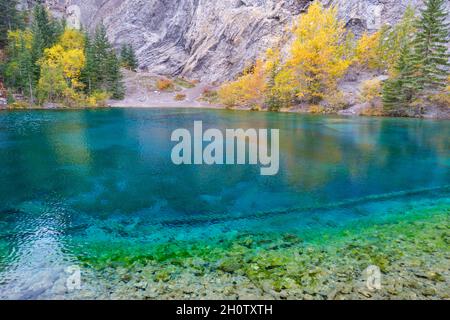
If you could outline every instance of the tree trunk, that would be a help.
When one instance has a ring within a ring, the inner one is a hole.
[[[34,103],[33,91],[32,87],[31,76],[29,73],[28,77],[29,81],[30,97],[30,107],[32,107]]]

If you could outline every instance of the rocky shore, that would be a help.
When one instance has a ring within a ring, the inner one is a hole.
[[[212,84],[199,82],[194,82],[181,78],[176,78],[172,80],[174,84],[173,88],[166,90],[159,90],[156,84],[158,80],[167,78],[152,73],[144,72],[132,72],[124,69],[124,82],[126,86],[126,95],[125,99],[120,101],[114,100],[109,101],[110,107],[135,108],[195,108],[218,109],[227,109],[220,104],[216,96],[217,86]],[[374,75],[369,75],[362,73],[358,78],[342,81],[340,88],[343,92],[348,105],[347,109],[341,110],[334,110],[324,113],[335,114],[342,116],[366,116],[370,115],[375,116],[380,114],[371,111],[372,107],[369,103],[360,103],[358,99],[361,94],[361,83]],[[408,116],[415,118],[442,119],[450,119],[450,108],[429,104],[424,107],[423,113],[416,113],[412,111]],[[310,105],[305,105],[301,106],[294,106],[291,108],[281,109],[280,112],[299,113],[310,113]],[[232,110],[239,110],[252,111],[250,107],[237,107]],[[179,100],[177,97],[183,97]]]

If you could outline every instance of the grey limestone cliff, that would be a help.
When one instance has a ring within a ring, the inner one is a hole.
[[[289,41],[284,35],[286,29],[291,27],[294,20],[308,8],[311,0],[130,0],[46,0],[47,4],[55,11],[71,16],[78,14],[83,25],[92,29],[103,20],[111,40],[118,46],[123,43],[131,43],[136,50],[141,68],[155,73],[171,75],[182,75],[207,81],[223,80],[233,77],[247,64],[263,53],[267,47],[278,45],[286,47]],[[340,16],[349,28],[359,34],[366,30],[373,31],[378,29],[384,24],[394,24],[399,20],[408,4],[418,7],[422,4],[422,0],[322,0],[325,6],[338,5]],[[79,6],[80,12],[74,12],[73,6]]]

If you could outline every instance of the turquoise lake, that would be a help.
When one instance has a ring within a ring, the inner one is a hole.
[[[47,286],[36,287],[36,282],[51,283],[66,266],[76,264],[80,257],[93,255],[91,245],[100,244],[107,250],[117,245],[125,250],[176,241],[206,241],[210,238],[230,237],[240,233],[297,233],[318,232],[361,221],[380,223],[394,210],[450,201],[450,121],[383,118],[349,118],[287,114],[184,109],[108,109],[72,111],[25,111],[0,113],[0,297],[36,298]],[[204,128],[231,129],[280,129],[280,170],[277,176],[260,176],[260,166],[242,165],[209,166],[205,165],[175,166],[171,161],[171,151],[174,144],[170,139],[172,131],[178,128],[192,129],[194,121],[203,121]]]

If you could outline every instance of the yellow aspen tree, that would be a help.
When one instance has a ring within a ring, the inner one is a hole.
[[[82,85],[79,79],[80,79],[81,71],[85,65],[86,59],[83,50],[79,49],[75,49],[65,50],[62,45],[58,44],[50,48],[45,50],[43,59],[41,61],[41,66],[46,65],[52,67],[58,67],[62,71],[65,78],[68,82],[69,86],[75,89],[80,88]]]
[[[7,37],[9,45],[14,48],[16,49],[20,48],[22,40],[24,42],[25,46],[26,49],[31,50],[33,38],[31,31],[28,29],[24,30],[20,30],[8,31]]]
[[[58,43],[52,47],[45,50],[42,59],[39,61],[41,69],[41,78],[38,84],[38,89],[40,92],[40,97],[50,100],[56,100],[65,97],[69,100],[78,100],[79,96],[76,91],[84,87],[80,80],[81,72],[85,65],[86,59],[84,52],[84,37],[79,31],[66,29],[60,38]]]
[[[40,78],[37,85],[39,99],[41,102],[46,101],[54,101],[59,100],[62,96],[64,91],[67,87],[67,83],[64,76],[62,65],[62,60],[64,49],[62,46],[58,44],[45,50],[44,55],[39,61],[40,67]]]
[[[261,108],[264,103],[266,89],[267,83],[266,84],[267,78],[265,68],[265,63],[261,60],[257,60],[251,68],[246,68],[243,75],[239,77],[236,81],[226,83],[219,88],[218,93],[220,101],[227,107],[233,107],[238,105],[247,106],[253,108]]]
[[[279,73],[275,76],[275,82],[273,90],[274,96],[276,100],[276,108],[272,107],[272,109],[278,109],[282,107],[290,107],[294,100],[297,95],[299,89],[295,75],[289,67],[283,66]]]
[[[86,61],[84,53],[81,49],[71,49],[73,50],[68,50],[63,53],[62,62],[63,69],[65,77],[67,78],[70,83],[70,86],[75,89],[82,88],[83,84],[80,81],[81,71],[85,65]]]
[[[47,49],[45,49],[43,58],[39,61],[41,65],[47,64],[46,65],[54,66],[58,66],[62,64],[63,55],[65,51],[63,47],[59,44],[57,44],[52,47]]]
[[[241,79],[242,84],[242,98],[245,104],[253,108],[261,108],[264,102],[264,98],[266,89],[266,75],[264,62],[260,60],[257,60],[252,71],[246,75]]]
[[[236,81],[224,83],[218,90],[218,96],[219,100],[225,107],[230,108],[237,106],[241,103],[242,92],[241,83],[238,79]]]
[[[271,49],[271,48],[266,51],[265,67],[265,71],[267,78],[267,84],[265,97],[265,102],[270,111],[277,111],[284,107],[289,107],[292,101],[292,96],[288,95],[290,91],[284,92],[281,90],[286,87],[280,85],[282,82],[283,63],[282,65],[280,50],[278,49]]]
[[[66,29],[61,36],[59,40],[59,44],[66,50],[70,50],[75,49],[84,50],[85,44],[85,38],[83,34],[79,31],[74,29]]]
[[[40,102],[49,101],[56,101],[60,99],[63,95],[65,91],[68,87],[63,75],[63,73],[60,65],[53,65],[46,63],[41,64],[41,75],[37,86],[38,90],[38,97]]]
[[[336,90],[337,80],[343,76],[350,65],[352,61],[346,55],[346,35],[344,25],[337,17],[337,11],[336,7],[324,9],[322,5],[318,2],[314,2],[309,8],[307,13],[299,18],[298,22],[294,29],[294,34],[296,38],[293,43],[291,50],[291,56],[286,65],[286,70],[280,75],[278,80],[280,87],[289,86],[285,90],[292,86],[296,88],[296,94],[298,97],[311,102],[317,102],[323,99],[328,91]]]
[[[356,55],[355,59],[357,64],[363,68],[367,68],[372,70],[382,68],[383,66],[383,58],[381,50],[381,32],[379,31],[370,35],[365,32],[359,40],[356,47]]]

